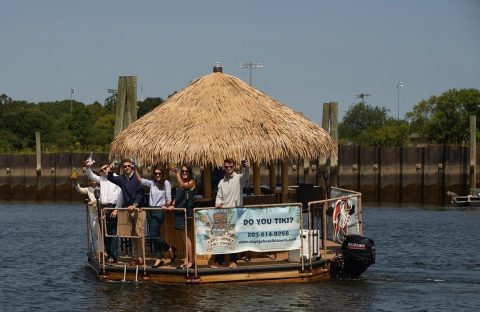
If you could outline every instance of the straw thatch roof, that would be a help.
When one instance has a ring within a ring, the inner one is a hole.
[[[316,124],[262,92],[253,88],[238,78],[219,72],[200,77],[171,97],[164,103],[133,123],[116,137],[111,145],[110,156],[129,157],[143,163],[150,164],[165,162],[222,165],[225,157],[231,157],[236,160],[247,158],[253,161],[268,162],[274,160],[297,159],[315,159],[322,155],[329,156],[336,153],[336,146],[329,134]]]

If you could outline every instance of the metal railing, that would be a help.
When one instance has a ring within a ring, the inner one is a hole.
[[[109,211],[117,210],[121,213],[130,211],[126,208],[109,208],[105,207],[100,210],[101,214],[101,228],[100,226],[101,233],[101,237],[108,238],[141,239],[141,244],[144,274],[146,274],[147,265],[146,264],[146,238],[145,231],[142,233],[143,235],[124,234],[124,229],[119,229],[117,224],[117,233],[113,235],[111,234],[107,234],[107,222],[106,213]],[[181,212],[184,217],[184,222],[183,226],[184,230],[183,236],[185,243],[187,238],[187,210],[184,208],[171,208],[147,207],[143,207],[135,210],[137,213],[143,211],[146,213],[145,222],[143,225],[143,229],[147,228],[148,236],[150,240],[151,233],[149,229],[148,218],[148,211],[163,211],[167,213]],[[98,258],[102,266],[103,271],[105,272],[105,257],[102,257],[98,251]],[[102,247],[101,253],[105,256],[105,247],[103,242]],[[185,254],[186,256],[186,244],[187,243],[183,244]],[[117,214],[117,223],[119,218]],[[125,224],[121,224],[121,226],[125,226]],[[187,275],[188,275],[188,270],[186,271]],[[132,222],[132,226],[134,226]]]

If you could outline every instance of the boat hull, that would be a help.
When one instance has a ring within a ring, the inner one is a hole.
[[[196,275],[194,270],[190,269],[187,274],[186,270],[170,268],[144,268],[143,266],[109,265],[104,267],[94,258],[89,258],[89,263],[101,279],[111,281],[148,282],[174,284],[195,284],[218,283],[243,282],[251,283],[260,282],[270,282],[274,283],[291,282],[307,282],[324,281],[332,279],[332,275],[330,272],[331,261],[319,260],[312,262],[311,270],[305,266],[303,271],[301,264],[282,264],[255,266],[240,266],[235,269],[226,268],[212,269],[207,267],[203,268],[199,268]]]

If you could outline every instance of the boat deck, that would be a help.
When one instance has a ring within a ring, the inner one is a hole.
[[[164,259],[165,264],[157,268],[152,268],[155,258],[146,258],[146,265],[134,266],[129,265],[130,257],[120,257],[118,263],[111,265],[104,265],[95,257],[89,257],[89,262],[102,278],[107,280],[128,281],[148,281],[164,283],[200,283],[223,282],[252,282],[269,280],[278,282],[285,281],[305,281],[329,279],[329,264],[336,256],[340,245],[327,240],[325,248],[320,249],[320,256],[316,255],[310,260],[304,258],[304,263],[298,262],[298,250],[293,256],[297,261],[292,261],[292,254],[286,251],[266,254],[258,254],[247,252],[239,254],[237,262],[237,268],[232,269],[227,266],[222,266],[215,268],[210,268],[211,260],[204,258],[197,258],[197,266],[190,269],[176,269],[183,263],[183,259],[178,259],[171,264],[169,259]]]

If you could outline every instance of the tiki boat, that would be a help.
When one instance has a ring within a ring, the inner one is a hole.
[[[119,262],[110,266],[106,263],[102,237],[105,236],[105,209],[98,211],[95,206],[89,206],[88,239],[88,262],[102,279],[122,281],[146,281],[166,283],[271,282],[308,282],[338,278],[356,278],[375,262],[375,249],[373,240],[362,236],[362,206],[361,193],[317,185],[324,180],[326,167],[319,169],[326,159],[335,158],[337,149],[334,141],[326,131],[300,114],[235,77],[222,73],[221,67],[215,65],[214,72],[196,79],[161,105],[132,124],[116,136],[110,147],[110,158],[132,158],[143,165],[143,175],[147,176],[153,164],[186,163],[194,165],[198,178],[199,192],[195,199],[196,204],[190,224],[185,220],[181,227],[174,219],[179,216],[188,221],[186,209],[181,208],[143,208],[138,216],[151,210],[160,209],[167,213],[160,235],[170,244],[177,247],[178,258],[156,269],[151,266],[154,260],[148,219],[132,217],[124,208],[119,211],[116,237],[119,241]],[[227,156],[237,160],[248,159],[252,162],[251,186],[244,189],[247,193],[253,188],[253,194],[244,195],[244,207],[214,209],[215,173]],[[238,254],[237,268],[222,267],[211,268],[212,258],[218,254]],[[131,242],[134,238],[142,241],[144,265],[128,265],[131,255]],[[304,169],[309,166],[315,174],[308,180],[305,173],[303,184],[293,181],[291,172],[297,171],[301,159]],[[190,268],[176,268],[184,261],[187,237],[192,241],[194,265]]]

